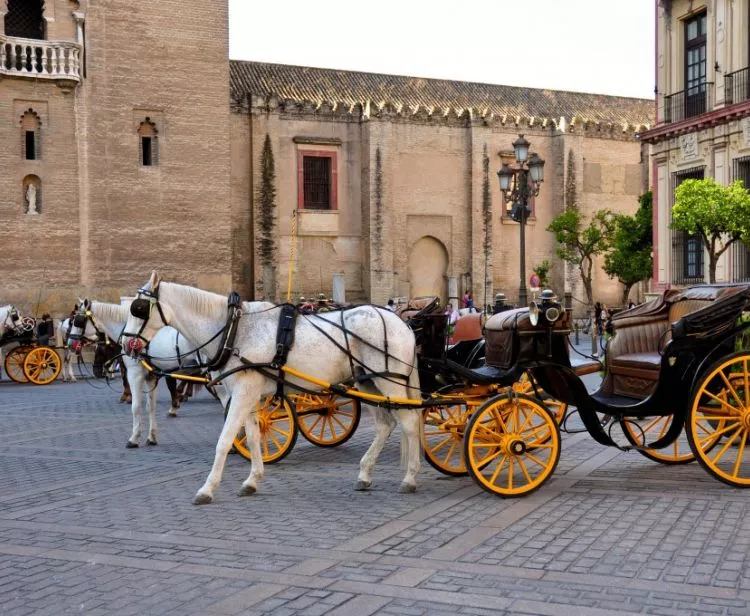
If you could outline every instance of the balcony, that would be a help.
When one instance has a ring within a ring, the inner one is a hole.
[[[750,69],[746,68],[725,75],[725,104],[729,105],[742,102],[750,99]]]
[[[70,82],[80,82],[81,64],[81,46],[75,42],[61,41],[49,41],[0,36],[0,76],[6,76],[58,80],[59,84]]]
[[[696,86],[664,97],[663,120],[666,124],[677,122],[698,116],[712,110],[713,106],[713,83],[706,82]]]

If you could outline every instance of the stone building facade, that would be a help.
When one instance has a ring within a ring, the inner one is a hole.
[[[657,293],[671,287],[708,282],[708,259],[701,239],[669,228],[675,189],[683,179],[710,177],[726,185],[739,178],[750,188],[750,11],[750,0],[654,0],[657,21],[655,67],[657,88],[656,125],[640,135],[642,142],[650,145],[654,198],[654,270],[651,289]],[[750,281],[750,253],[744,244],[736,243],[718,261],[716,273],[717,281]]]
[[[229,124],[228,17],[226,2],[210,3],[188,0],[128,3],[111,0],[4,0],[0,1],[0,141],[0,298],[28,309],[67,311],[83,292],[105,300],[132,293],[154,266],[173,277],[223,291],[231,285]],[[28,185],[34,185],[36,215],[29,213]]]
[[[75,298],[84,294],[111,300],[132,293],[154,267],[165,277],[224,293],[233,287],[248,298],[285,299],[290,261],[294,294],[331,293],[334,276],[345,282],[347,299],[383,302],[391,296],[438,294],[444,298],[472,289],[478,304],[500,289],[514,300],[519,283],[519,232],[500,196],[496,173],[521,132],[544,159],[546,178],[527,229],[527,274],[545,258],[555,262],[553,239],[544,229],[562,207],[567,184],[574,183],[577,202],[588,214],[602,207],[632,212],[645,181],[636,134],[652,121],[653,102],[634,99],[245,62],[228,61],[228,3],[169,0],[153,3],[125,3],[112,0],[0,0],[0,143],[0,209],[0,301],[15,303],[25,310],[67,312]],[[261,207],[265,143],[274,160],[273,207]],[[553,286],[584,296],[561,263],[553,263]],[[595,284],[598,298],[614,303],[620,287],[600,273]]]
[[[553,262],[553,288],[571,290],[575,298],[586,298],[577,276],[556,259],[554,239],[546,229],[552,218],[563,210],[566,185],[574,183],[577,203],[587,215],[605,207],[617,212],[635,212],[638,197],[647,187],[647,166],[635,134],[651,121],[653,101],[575,93],[270,64],[232,61],[230,67],[232,98],[232,183],[233,225],[236,231],[233,272],[236,282],[244,278],[252,288],[242,287],[243,293],[285,299],[294,241],[292,294],[331,293],[331,281],[337,273],[346,281],[347,299],[368,299],[381,303],[394,296],[440,295],[445,299],[471,289],[478,305],[502,290],[511,301],[517,298],[519,282],[519,225],[511,220],[499,189],[497,173],[502,163],[513,160],[512,143],[522,132],[545,162],[545,179],[527,227],[527,278],[545,258]],[[261,185],[262,150],[267,136],[274,156],[276,176],[275,236],[278,250],[272,262],[263,262],[248,241],[261,213],[256,197]],[[324,205],[305,202],[316,163],[321,165],[329,188]],[[620,303],[621,287],[598,270],[595,281],[596,297],[610,304]],[[483,250],[486,231],[490,234],[489,252]],[[489,208],[489,226],[485,224],[485,208]],[[296,222],[296,239],[292,234],[292,218]],[[489,199],[483,198],[486,181]]]

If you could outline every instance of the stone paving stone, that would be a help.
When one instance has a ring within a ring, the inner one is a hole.
[[[514,500],[503,500],[475,489],[468,478],[444,478],[425,464],[416,495],[397,494],[401,476],[397,434],[389,440],[375,470],[373,491],[353,493],[359,460],[372,439],[372,426],[366,414],[356,435],[343,447],[324,451],[300,439],[291,455],[277,465],[269,465],[256,498],[238,498],[235,494],[250,468],[240,456],[230,456],[214,505],[195,508],[190,501],[209,471],[221,422],[221,409],[205,396],[189,401],[176,421],[163,419],[167,399],[160,393],[159,447],[128,450],[123,446],[130,429],[130,411],[110,392],[85,383],[32,388],[0,383],[0,489],[0,591],[3,614],[214,615],[210,607],[234,595],[252,596],[253,572],[298,581],[241,613],[320,616],[373,596],[377,614],[552,614],[556,613],[749,614],[750,603],[737,593],[750,591],[750,503],[743,493],[723,487],[696,465],[667,468],[634,453],[609,456],[590,439],[565,435],[557,477],[573,477],[564,490],[547,483],[548,499],[513,517]],[[444,597],[439,601],[397,599],[413,589],[397,585],[398,571],[422,571],[410,582],[422,597]],[[506,611],[482,609],[482,601],[514,601]],[[449,544],[456,562],[430,557]],[[381,562],[381,555],[397,557],[398,566]],[[182,564],[196,566],[188,573],[171,570]],[[467,536],[483,537],[480,542],[460,543]],[[608,582],[591,584],[591,576],[600,576]],[[342,583],[338,592],[323,586]]]

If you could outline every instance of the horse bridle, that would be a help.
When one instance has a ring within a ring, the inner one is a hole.
[[[75,316],[71,320],[71,327],[66,334],[67,342],[79,342],[83,341],[90,342],[97,342],[103,338],[108,343],[109,339],[105,331],[102,331],[97,325],[90,308],[79,309]],[[86,337],[85,332],[87,322],[90,322],[95,331],[97,336],[96,340]],[[72,326],[81,330],[81,334],[75,334],[71,333]]]
[[[124,330],[120,336],[120,343],[123,337],[129,337],[139,339],[145,343],[144,350],[148,348],[150,341],[143,336],[143,333],[151,316],[151,311],[155,305],[164,326],[169,326],[158,298],[159,285],[157,285],[153,291],[141,288],[137,290],[137,298],[130,304],[130,315],[143,321],[137,333],[131,333]]]

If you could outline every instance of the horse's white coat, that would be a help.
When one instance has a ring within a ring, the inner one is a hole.
[[[14,305],[7,305],[0,307],[0,338],[9,330],[13,328],[13,323],[10,318],[10,314],[14,311]],[[4,347],[0,345],[0,375],[2,375],[2,370],[4,366]]]
[[[376,377],[370,385],[362,383],[360,389],[377,390],[388,397],[419,398],[419,381],[416,366],[415,338],[411,330],[397,315],[385,309],[365,306],[343,312],[347,330],[367,341],[371,347],[349,336],[350,355],[366,365],[368,372],[388,371],[408,375],[408,384]],[[221,435],[217,444],[214,462],[210,473],[193,500],[197,504],[210,503],[221,478],[227,454],[240,427],[244,424],[252,458],[251,473],[242,485],[240,495],[253,494],[264,473],[257,416],[255,411],[262,395],[272,395],[276,389],[276,382],[252,370],[236,372],[223,381],[231,396],[231,402]],[[347,347],[342,331],[330,322],[340,322],[343,313],[336,311],[317,315],[299,316],[295,330],[295,339],[287,360],[288,365],[301,372],[331,383],[343,382],[353,376],[349,357],[310,323],[315,323],[341,346]],[[210,339],[225,326],[227,318],[227,299],[220,295],[173,283],[160,283],[155,271],[143,289],[152,290],[158,288],[159,300],[166,322],[176,328],[196,346]],[[388,437],[398,421],[402,429],[402,460],[407,463],[401,491],[414,491],[421,462],[420,430],[422,425],[420,409],[372,409],[376,423],[376,436],[361,461],[357,489],[366,489],[370,486],[373,467]],[[267,302],[243,302],[244,313],[239,323],[235,348],[241,356],[252,362],[269,362],[274,358],[280,309]],[[128,347],[129,334],[140,334],[149,341],[164,324],[154,304],[146,323],[130,315],[123,338],[124,349]],[[230,370],[243,364],[233,355],[223,369]],[[205,350],[210,357],[218,350],[220,342],[217,338]],[[389,360],[384,353],[384,327],[387,334]],[[302,385],[311,389],[310,383],[301,381]]]
[[[162,370],[172,370],[178,367],[188,367],[196,363],[197,355],[184,336],[180,335],[174,328],[168,327],[159,331],[149,346],[149,353],[153,355],[151,363]],[[125,355],[123,359],[132,395],[131,409],[133,418],[132,433],[128,440],[131,447],[139,445],[141,434],[141,416],[144,386],[149,380],[150,373],[139,361]],[[83,307],[92,313],[93,323],[113,340],[118,340],[129,316],[129,306],[91,301],[85,298],[82,302]],[[150,386],[147,390],[149,425],[147,444],[157,444],[156,397],[156,386]],[[90,337],[92,331],[95,340],[96,332],[90,317],[86,323],[86,338]],[[172,405],[167,414],[176,418],[178,410]],[[80,335],[82,329],[72,326],[71,335]],[[173,359],[179,354],[181,361]]]

